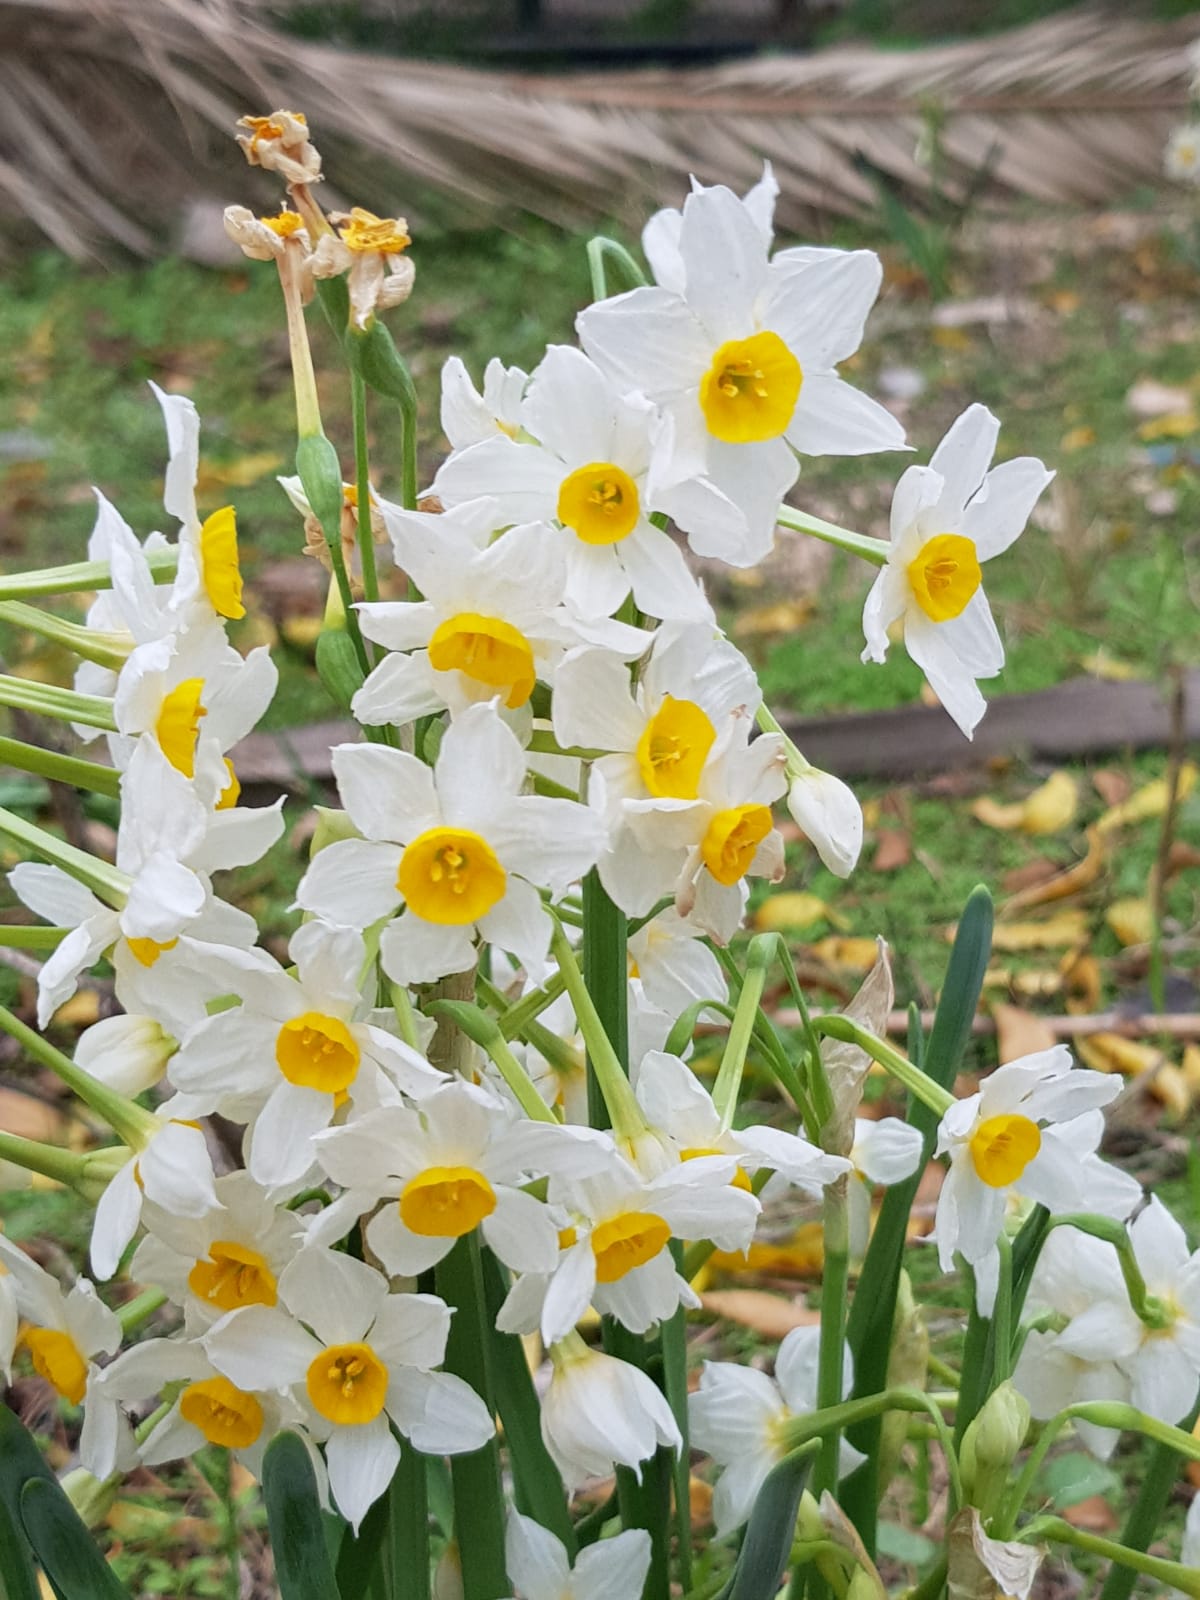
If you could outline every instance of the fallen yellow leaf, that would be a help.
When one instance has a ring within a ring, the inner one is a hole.
[[[774,894],[760,906],[753,916],[754,927],[759,931],[771,932],[811,926],[821,921],[828,921],[836,927],[845,926],[844,922],[824,900],[814,894],[802,891]]]
[[[1105,911],[1105,920],[1124,947],[1149,943],[1153,936],[1153,908],[1146,897],[1131,897],[1116,901]]]
[[[1174,412],[1148,420],[1139,426],[1137,430],[1138,437],[1145,441],[1185,438],[1196,432],[1200,422],[1195,411],[1188,409]]]
[[[1092,445],[1096,440],[1096,433],[1092,427],[1085,425],[1079,425],[1068,430],[1062,437],[1059,448],[1064,452],[1069,453],[1074,452]]]
[[[1093,653],[1080,657],[1080,665],[1091,675],[1107,681],[1129,681],[1139,679],[1142,675],[1138,668],[1109,655],[1105,650],[1101,649]]]
[[[79,989],[72,997],[61,1005],[54,1014],[53,1021],[55,1026],[62,1027],[74,1026],[83,1028],[92,1024],[98,1020],[100,997],[95,989]]]
[[[878,954],[878,946],[873,938],[834,935],[826,937],[816,942],[810,947],[813,955],[828,965],[842,967],[854,972],[865,973],[874,965]]]
[[[703,1309],[747,1327],[767,1338],[780,1340],[796,1327],[819,1325],[820,1313],[796,1302],[761,1290],[733,1289],[703,1293],[701,1299]]]
[[[226,463],[202,462],[197,474],[196,491],[198,499],[203,500],[211,496],[215,489],[229,487],[247,487],[276,472],[284,463],[284,457],[276,452],[265,451],[246,454]]]
[[[712,1267],[732,1275],[757,1274],[774,1277],[807,1278],[819,1276],[823,1263],[823,1232],[820,1222],[805,1222],[796,1228],[790,1239],[774,1242],[766,1240],[753,1242],[746,1253],[715,1251],[710,1260]]]
[[[1097,832],[1102,836],[1127,825],[1162,816],[1166,810],[1169,793],[1166,778],[1159,778],[1135,791],[1128,799],[1106,811],[1094,825]],[[1186,761],[1180,768],[1177,792],[1180,801],[1190,794],[1196,783],[1197,767]]]
[[[1004,916],[1067,897],[1090,885],[1099,877],[1106,855],[1106,839],[1094,827],[1087,830],[1089,845],[1086,856],[1063,872],[1014,894],[1000,907],[1000,915]]]
[[[1008,953],[1032,950],[1062,948],[1086,941],[1089,930],[1088,921],[1085,911],[1072,908],[1061,910],[1044,922],[1028,922],[998,923],[994,931],[993,949]],[[952,940],[955,929],[950,931],[948,938]]]
[[[1162,1052],[1149,1044],[1112,1033],[1098,1033],[1078,1037],[1075,1042],[1076,1052],[1087,1065],[1095,1070],[1119,1074],[1126,1077],[1136,1077],[1161,1065],[1164,1060]]]
[[[1006,831],[1018,830],[1035,836],[1056,832],[1066,827],[1075,819],[1078,802],[1077,787],[1072,777],[1064,771],[1058,771],[1022,801],[1012,805],[1000,804],[985,795],[972,805],[972,815],[989,826]]]
[[[1154,1075],[1149,1085],[1150,1093],[1174,1115],[1181,1118],[1187,1115],[1195,1101],[1196,1092],[1180,1068],[1170,1063],[1164,1063]]]
[[[1020,1007],[996,1002],[990,1008],[996,1025],[999,1059],[1002,1065],[1024,1056],[1052,1048],[1058,1042],[1054,1031],[1044,1019]]]
[[[812,616],[814,609],[814,600],[806,599],[779,602],[749,609],[741,614],[736,621],[732,630],[736,638],[788,633],[802,627]]]

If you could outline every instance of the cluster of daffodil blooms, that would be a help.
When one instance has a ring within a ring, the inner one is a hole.
[[[243,805],[230,752],[270,704],[276,673],[264,648],[241,656],[226,631],[244,613],[234,510],[196,511],[200,420],[188,399],[155,391],[167,427],[166,534],[137,535],[102,495],[86,563],[0,579],[2,620],[47,634],[82,657],[73,688],[0,679],[0,699],[107,742],[107,763],[4,742],[13,763],[121,799],[114,863],[6,811],[0,827],[34,858],[9,874],[15,895],[48,926],[6,933],[40,951],[38,1027],[106,960],[120,1011],[85,1028],[71,1059],[8,1011],[2,1025],[108,1122],[120,1142],[85,1154],[0,1135],[0,1156],[70,1184],[95,1203],[90,1275],[67,1286],[0,1237],[0,1370],[27,1362],[83,1417],[76,1496],[95,1510],[129,1470],[219,1445],[270,1481],[280,1441],[297,1439],[314,1498],[338,1516],[340,1594],[462,1594],[469,1600],[649,1600],[734,1593],[881,1596],[874,1513],[904,1451],[933,1438],[948,1478],[945,1549],[919,1584],[921,1596],[1027,1594],[1048,1541],[1074,1542],[1200,1596],[1200,1575],[1146,1549],[1162,1504],[1139,1500],[1123,1545],[1040,1513],[1039,1465],[1068,1426],[1098,1455],[1134,1429],[1170,1464],[1189,1454],[1200,1372],[1200,1261],[1165,1208],[1097,1154],[1115,1079],[1075,1067],[1065,1046],[1004,1065],[959,1099],[952,1084],[986,956],[986,898],[967,907],[934,1031],[902,1054],[884,1039],[892,992],[886,948],[845,1015],[812,1015],[777,936],[733,946],[754,880],[784,875],[781,804],[831,871],[847,876],[861,846],[862,813],[846,784],[810,765],[765,706],[753,669],[720,628],[687,552],[743,568],[804,529],[879,566],[864,612],[865,659],[881,661],[897,633],[966,735],[985,709],[977,684],[1004,660],[980,571],[1018,537],[1051,474],[1029,457],[991,466],[999,423],[977,404],[896,485],[888,542],[865,537],[784,505],[804,457],[902,450],[900,425],[835,370],[857,350],[881,277],[871,252],[772,247],[773,175],[745,195],[703,185],[648,223],[642,242],[654,281],[612,240],[591,245],[597,299],[531,374],[491,362],[480,391],[456,358],[443,369],[442,426],[452,448],[418,504],[411,380],[377,314],[413,290],[407,225],[357,209],[328,219],[313,197],[321,166],[302,116],[245,118],[245,153],[287,185],[288,206],[272,217],[232,208],[226,226],[250,256],[277,263],[287,312],[301,441],[288,493],[332,575],[317,668],[364,734],[332,749],[339,809],[321,809],[285,961],[261,948],[254,920],[214,889],[213,873],[259,862],[284,829],[282,805]],[[709,1255],[749,1250],[773,1201],[790,1190],[822,1206],[825,1267],[820,1326],[789,1333],[772,1366],[706,1360],[689,1394],[685,1329]],[[970,1317],[960,1370],[934,1360],[902,1263],[909,1206],[929,1158],[947,1161],[933,1232],[942,1269],[960,1269]],[[356,450],[351,483],[322,429],[304,319],[314,295],[335,325],[351,374]],[[399,498],[372,486],[365,428],[368,396],[400,420]],[[908,1121],[859,1115],[872,1061],[908,1091]],[[693,1453],[714,1480],[715,1540],[692,1539],[688,1487]],[[803,1024],[785,1037],[761,1006],[770,967],[780,959]],[[699,1019],[728,1030],[715,1080],[688,1064]],[[770,1121],[755,1124],[740,1093],[747,1063],[779,1086]],[[288,1597],[330,1593],[308,1559],[280,1564]],[[30,602],[96,591],[84,623]]]

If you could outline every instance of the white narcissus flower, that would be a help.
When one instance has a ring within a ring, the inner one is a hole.
[[[842,879],[848,877],[857,864],[863,841],[863,816],[861,807],[852,790],[840,779],[815,767],[808,766],[796,774],[789,768],[789,784],[786,804],[791,817],[812,844],[826,868]]]
[[[664,1395],[644,1372],[628,1363],[589,1348],[575,1333],[549,1350],[553,1373],[542,1401],[541,1434],[569,1492],[591,1478],[608,1478],[618,1464],[631,1468],[640,1481],[642,1464],[661,1446],[678,1451],[683,1441]]]
[[[723,969],[706,942],[702,931],[671,907],[642,925],[628,940],[628,954],[631,978],[639,981],[647,1002],[675,1020],[691,1005],[704,999],[723,1003],[728,999],[728,987]]]
[[[443,431],[453,450],[461,450],[495,436],[516,437],[520,427],[520,406],[530,377],[522,368],[506,367],[498,358],[492,357],[485,368],[482,395],[476,388],[461,358],[451,355],[442,367],[440,419]]]
[[[976,403],[957,419],[925,467],[910,467],[901,478],[892,501],[889,556],[868,594],[862,618],[866,643],[861,659],[882,662],[887,655],[889,626],[902,619],[905,647],[961,730],[970,738],[987,706],[975,680],[995,676],[1004,665],[1004,652],[982,585],[981,564],[1007,550],[1023,530],[1037,500],[1055,475],[1034,457],[1015,458],[990,469],[1000,424],[987,408]]]
[[[294,1258],[279,1280],[280,1307],[252,1306],[229,1313],[204,1336],[203,1345],[214,1367],[243,1392],[282,1391],[300,1406],[308,1433],[324,1445],[332,1498],[356,1533],[368,1509],[386,1490],[401,1456],[393,1425],[415,1450],[434,1455],[469,1453],[482,1447],[494,1434],[493,1420],[478,1395],[460,1378],[434,1370],[444,1358],[451,1312],[441,1299],[425,1294],[389,1293],[387,1281],[370,1266],[343,1253],[309,1247]]]
[[[410,574],[424,598],[418,602],[371,602],[357,607],[363,633],[392,652],[377,665],[353,700],[354,715],[366,724],[403,723],[447,708],[456,714],[473,703],[497,698],[523,729],[530,723],[529,701],[538,678],[549,682],[564,651],[587,640],[630,659],[646,649],[648,634],[608,618],[584,622],[566,606],[567,562],[561,535],[545,522],[525,522],[494,537],[505,521],[494,498],[475,499],[442,513],[408,512],[383,501],[382,508],[398,567]]]
[[[123,1406],[144,1402],[169,1386],[174,1393],[168,1408],[137,1447],[137,1458],[148,1467],[189,1457],[209,1443],[227,1449],[261,1480],[265,1449],[281,1430],[302,1423],[301,1409],[272,1384],[255,1392],[240,1390],[213,1366],[199,1340],[157,1338],[143,1341],[120,1354],[98,1377],[95,1388],[108,1402]],[[96,1451],[82,1464],[101,1481],[117,1469],[115,1460]],[[324,1498],[324,1468],[317,1451],[309,1446]]]
[[[754,1369],[727,1363],[705,1362],[698,1389],[689,1396],[690,1435],[693,1446],[711,1456],[723,1469],[713,1495],[712,1508],[717,1537],[723,1537],[746,1522],[762,1484],[775,1464],[788,1452],[787,1424],[816,1410],[820,1329],[802,1326],[788,1334],[778,1348],[774,1379]],[[846,1476],[865,1458],[843,1439],[840,1448],[840,1476]],[[853,1362],[847,1346],[843,1366],[843,1398],[848,1398],[853,1385]]]
[[[916,1128],[896,1118],[867,1119],[855,1118],[854,1142],[849,1158],[855,1175],[848,1194],[852,1254],[858,1256],[864,1254],[869,1240],[872,1190],[875,1185],[889,1186],[903,1181],[914,1173],[920,1163],[923,1147],[923,1136]]]
[[[630,1600],[643,1592],[652,1554],[651,1538],[644,1529],[633,1529],[595,1542],[578,1553],[573,1569],[563,1544],[538,1522],[511,1507],[508,1514],[505,1549],[507,1572],[519,1600]]]
[[[520,411],[521,441],[500,432],[448,458],[434,480],[432,491],[449,507],[487,494],[496,500],[503,524],[557,521],[565,531],[568,600],[582,616],[609,616],[631,592],[639,610],[653,617],[712,620],[712,610],[672,538],[649,520],[656,507],[646,496],[654,409],[638,397],[625,394],[581,352],[568,346],[552,346],[534,373]]]
[[[949,1271],[957,1251],[975,1268],[994,1256],[1010,1193],[1046,1206],[1054,1214],[1087,1208],[1085,1155],[1094,1154],[1104,1131],[1102,1117],[1090,1115],[1119,1094],[1120,1082],[1099,1072],[1073,1068],[1070,1050],[1060,1045],[1004,1065],[982,1081],[979,1092],[954,1103],[941,1119],[936,1154],[950,1156],[950,1167],[938,1199],[934,1231],[943,1270]]]
[[[165,1031],[158,1019],[138,1014],[121,1014],[101,1019],[87,1027],[80,1035],[74,1051],[74,1062],[98,1081],[126,1096],[134,1097],[155,1086],[162,1078],[167,1062],[177,1047],[177,1041]]]
[[[194,1124],[165,1119],[111,1179],[95,1208],[90,1253],[93,1271],[102,1282],[113,1276],[140,1223],[144,1205],[149,1202],[179,1217],[198,1218],[221,1207],[215,1190],[212,1162],[203,1131]]]
[[[152,1203],[143,1209],[142,1220],[147,1232],[136,1250],[130,1270],[135,1281],[159,1286],[173,1303],[184,1308],[188,1331],[204,1331],[227,1312],[252,1304],[275,1305],[280,1276],[304,1240],[304,1221],[284,1206],[277,1205],[246,1171],[237,1171],[215,1180],[215,1206],[198,1215],[184,1215]]]
[[[198,942],[250,946],[258,936],[252,917],[213,898],[208,876],[214,870],[253,863],[278,839],[283,827],[281,801],[268,808],[211,811],[152,739],[139,740],[121,782],[121,819],[117,837],[116,866],[131,879],[122,907],[107,905],[57,867],[22,862],[8,875],[14,891],[35,913],[71,930],[39,972],[39,1025],[44,1027],[58,1006],[73,994],[80,974],[109,951],[117,974],[117,993],[127,1011],[148,1014],[171,1026],[177,989],[187,990],[188,984],[161,986],[161,974],[154,975],[154,1001],[149,999],[143,979],[186,933]],[[191,1004],[182,998],[183,1009],[203,1014],[204,998],[193,974]]]
[[[606,1137],[592,1131],[510,1118],[508,1107],[485,1090],[454,1079],[424,1097],[416,1108],[384,1107],[315,1137],[314,1150],[325,1172],[347,1192],[313,1222],[314,1237],[339,1237],[346,1221],[374,1211],[365,1231],[368,1245],[391,1275],[415,1276],[445,1258],[457,1239],[480,1227],[488,1246],[507,1265],[517,1271],[547,1271],[555,1264],[558,1248],[558,1226],[548,1206],[521,1187],[528,1177],[578,1169],[593,1170],[609,1155]]]
[[[219,1113],[248,1127],[246,1163],[255,1180],[268,1188],[300,1182],[313,1163],[312,1137],[340,1116],[399,1101],[400,1091],[419,1096],[444,1079],[419,1053],[372,1022],[360,983],[370,962],[361,933],[314,920],[297,929],[288,948],[296,969],[294,977],[261,952],[227,953],[228,987],[242,1002],[207,1018],[188,1032],[168,1071],[189,1117]]]
[[[834,368],[855,352],[882,278],[874,253],[805,248],[782,251],[769,261],[764,205],[746,203],[721,186],[697,189],[686,198],[670,250],[655,250],[667,281],[607,299],[583,311],[576,322],[583,348],[622,388],[641,392],[664,410],[650,475],[649,498],[684,530],[697,553],[746,567],[760,560],[771,547],[777,510],[799,471],[796,454],[858,454],[903,446],[903,430],[888,412],[841,380]]]
[[[547,1345],[562,1339],[579,1322],[591,1304],[636,1334],[671,1316],[680,1304],[694,1308],[700,1303],[678,1271],[669,1246],[672,1239],[709,1239],[721,1249],[739,1253],[749,1246],[761,1208],[746,1182],[736,1187],[737,1164],[734,1158],[713,1154],[681,1162],[648,1181],[614,1149],[604,1169],[582,1178],[569,1171],[552,1176],[548,1198],[569,1217],[564,1249],[546,1280],[540,1318],[542,1336]]]
[[[1164,152],[1164,169],[1167,176],[1175,180],[1195,185],[1200,184],[1200,123],[1186,123],[1176,128],[1169,137]]]
[[[552,926],[538,890],[559,896],[597,861],[604,838],[603,821],[583,804],[521,793],[527,773],[520,744],[491,703],[468,707],[445,731],[433,771],[411,755],[376,745],[344,745],[333,749],[334,770],[346,812],[363,837],[331,843],[316,855],[297,891],[298,905],[338,924],[362,929],[393,914],[402,903],[404,914],[383,928],[379,953],[385,972],[399,984],[431,982],[472,965],[476,935],[517,957],[532,974],[543,969]]]
[[[15,1349],[26,1349],[36,1371],[65,1401],[85,1408],[79,1449],[85,1458],[95,1453],[112,1456],[120,1470],[129,1470],[136,1462],[131,1433],[114,1404],[107,1403],[96,1390],[100,1371],[96,1357],[114,1355],[120,1348],[123,1333],[118,1316],[100,1301],[90,1280],[78,1278],[66,1293],[55,1279],[0,1233],[0,1264],[21,1320]]]
[[[1059,1347],[1088,1363],[1114,1361],[1129,1378],[1131,1402],[1135,1407],[1168,1423],[1177,1423],[1191,1410],[1200,1387],[1200,1251],[1190,1253],[1184,1229],[1155,1196],[1129,1225],[1130,1242],[1149,1294],[1157,1301],[1162,1325],[1150,1327],[1136,1316],[1118,1274],[1110,1267],[1097,1289],[1108,1288],[1077,1313],[1059,1337]],[[1115,1266],[1115,1257],[1108,1245],[1100,1246]]]

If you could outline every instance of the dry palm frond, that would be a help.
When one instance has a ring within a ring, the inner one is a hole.
[[[986,160],[992,186],[1047,201],[1102,202],[1159,173],[1164,139],[1188,102],[1186,46],[1196,25],[1154,23],[1093,12],[1069,13],[1000,37],[900,53],[859,46],[737,63],[711,70],[652,71],[544,77],[399,61],[294,40],[270,28],[252,5],[231,0],[0,0],[0,204],[62,248],[80,256],[111,240],[142,254],[160,247],[180,198],[200,193],[242,199],[251,180],[228,136],[237,115],[282,105],[306,110],[323,152],[332,188],[379,208],[413,208],[412,191],[438,194],[472,216],[523,209],[562,220],[644,212],[649,202],[677,201],[683,171],[745,187],[767,156],[776,162],[794,225],[820,211],[848,212],[871,204],[875,193],[856,156],[895,181],[920,189],[929,179],[913,153],[928,105],[941,109],[942,182],[962,188]]]

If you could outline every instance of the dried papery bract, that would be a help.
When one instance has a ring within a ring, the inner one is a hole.
[[[855,1117],[862,1099],[864,1082],[872,1059],[859,1045],[827,1037],[821,1044],[821,1058],[833,1103],[833,1111],[821,1133],[822,1146],[832,1153],[849,1155],[855,1142]],[[884,1036],[894,997],[894,985],[888,948],[881,936],[877,941],[878,954],[875,962],[857,993],[844,1010],[845,1017],[877,1037]]]

